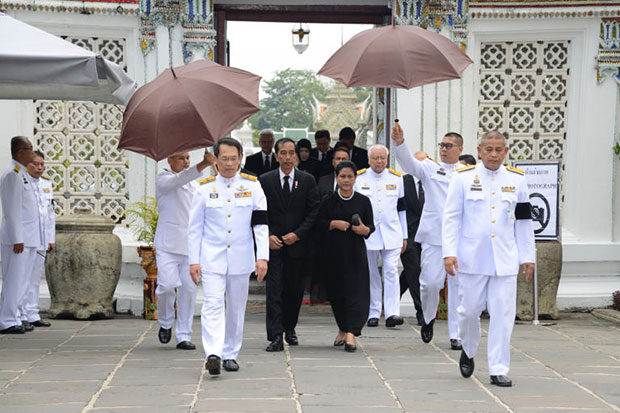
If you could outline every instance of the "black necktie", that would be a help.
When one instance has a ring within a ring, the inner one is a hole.
[[[290,176],[286,175],[284,177],[283,193],[285,197],[289,197],[287,196],[290,195],[291,189],[290,190],[289,180]]]
[[[265,159],[264,165],[264,169],[267,171],[271,170],[270,156],[266,156]]]
[[[422,183],[419,179],[418,182],[418,198],[420,207],[423,208],[425,198]]]

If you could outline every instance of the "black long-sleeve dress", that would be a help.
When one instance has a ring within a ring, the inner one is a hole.
[[[354,214],[359,214],[362,222],[370,229],[371,234],[374,230],[372,204],[367,197],[359,193],[355,192],[350,200],[343,200],[336,191],[325,197],[320,208],[317,223],[321,236],[322,243],[321,252],[321,261],[324,265],[327,292],[339,329],[344,332],[350,332],[359,337],[368,317],[370,296],[369,275],[366,246],[363,236],[357,235],[350,228],[345,232],[335,229],[329,231],[329,225],[332,220],[342,220],[351,223]]]

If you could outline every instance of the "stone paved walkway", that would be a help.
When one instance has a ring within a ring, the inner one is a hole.
[[[489,386],[486,362],[486,335],[481,346],[474,377],[461,379],[458,369],[459,352],[449,350],[446,322],[436,322],[434,343],[425,346],[419,338],[419,327],[408,323],[396,329],[365,328],[363,337],[358,339],[358,353],[350,354],[332,346],[336,328],[329,314],[303,314],[297,331],[302,345],[277,353],[265,353],[264,314],[249,314],[246,323],[245,340],[240,359],[241,371],[212,377],[204,373],[204,358],[199,339],[199,318],[194,323],[194,341],[200,348],[196,351],[179,351],[171,344],[164,346],[157,342],[158,324],[134,318],[82,322],[56,319],[50,329],[40,328],[23,336],[0,336],[0,411],[25,413],[118,412],[368,412],[620,412],[620,325],[585,314],[563,314],[557,325],[549,327],[525,324],[514,326],[511,377],[516,385],[512,389]]]

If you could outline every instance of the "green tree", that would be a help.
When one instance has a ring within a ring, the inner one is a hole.
[[[248,119],[252,127],[259,130],[270,128],[279,132],[283,127],[290,128],[313,128],[312,105],[315,97],[320,100],[326,97],[328,89],[318,78],[315,73],[309,70],[295,70],[291,68],[276,72],[275,76],[270,81],[266,81],[264,90],[268,96],[260,101],[261,110]]]

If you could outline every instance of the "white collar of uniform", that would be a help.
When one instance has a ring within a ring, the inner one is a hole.
[[[369,168],[369,170],[370,174],[374,177],[379,178],[383,177],[388,170],[387,166],[381,173],[377,173],[371,168]]]
[[[443,162],[441,162],[440,165],[442,167],[446,170],[450,171],[454,171],[459,168],[463,166],[463,165],[458,162],[454,164],[450,164]]]
[[[35,183],[39,183],[40,179],[41,178],[34,178],[33,176],[28,173],[28,177],[31,182]]]
[[[216,181],[220,183],[227,184],[232,184],[241,177],[239,177],[239,172],[237,172],[234,176],[230,178],[226,178],[219,174],[216,175]]]
[[[499,175],[503,170],[505,168],[504,165],[500,165],[500,167],[496,170],[490,170],[486,168],[482,162],[480,162],[480,172],[483,174],[494,177],[495,176]]]
[[[20,172],[22,171],[26,171],[26,166],[25,166],[18,161],[14,159],[11,159],[12,163],[13,161],[14,165],[16,165],[20,167]]]
[[[294,167],[288,175],[289,177],[290,175],[289,185],[291,185],[294,180],[295,170],[295,168]],[[283,183],[284,177],[285,175],[281,168],[278,168],[279,172],[280,182]]]

